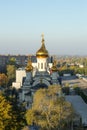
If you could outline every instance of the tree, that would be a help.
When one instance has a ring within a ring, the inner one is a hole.
[[[21,130],[29,130],[29,128],[30,127],[26,126]]]
[[[0,86],[5,87],[7,86],[8,80],[7,76],[3,73],[1,74],[0,75]]]
[[[6,129],[11,120],[11,114],[10,116],[11,112],[10,114],[11,110],[11,105],[10,104],[5,98],[0,91],[0,130],[8,130]]]
[[[10,86],[15,79],[15,75],[16,69],[15,65],[7,65],[7,73],[9,84]]]
[[[64,86],[62,88],[63,93],[67,95],[69,95],[69,89],[70,91],[69,83],[68,83],[64,84]]]
[[[4,95],[11,105],[11,113],[10,111],[11,119],[10,124],[8,124],[8,129],[5,130],[20,130],[26,125],[25,114],[26,109],[25,108],[22,103],[19,103],[17,94],[17,90],[15,88],[14,92],[13,92],[9,95],[6,93],[4,93]]]
[[[8,62],[9,65],[16,65],[16,59],[13,57],[11,57]]]
[[[15,67],[19,68],[19,64],[17,62],[15,57],[11,57],[8,62],[7,64],[10,65],[14,65]]]
[[[10,127],[14,128],[11,130],[21,130],[26,124],[25,115],[25,111],[26,111],[23,105],[22,104],[18,105],[18,103],[15,97],[12,97],[11,101],[10,101],[12,105],[12,119],[11,126]]]
[[[40,126],[41,126],[42,130],[58,130],[58,128],[62,127],[67,123],[67,119],[68,121],[72,118],[73,112],[73,111],[71,103],[70,103],[64,100],[66,99],[62,96],[62,94],[60,86],[54,85],[50,86],[49,85],[48,89],[41,89],[39,90],[35,93],[33,103],[32,108],[27,111],[26,116],[27,123],[30,125],[34,123],[33,122]]]
[[[23,106],[21,105],[23,104],[18,105],[17,100],[16,102],[15,98],[7,97],[6,98],[3,92],[3,95],[0,91],[0,130],[21,130],[26,124],[25,115],[24,117],[25,113],[25,110]]]

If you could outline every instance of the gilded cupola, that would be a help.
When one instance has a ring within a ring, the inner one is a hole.
[[[34,69],[33,68],[30,56],[29,55],[28,62],[26,68],[25,67],[26,72],[30,72]]]
[[[57,72],[58,71],[56,59],[55,61],[54,59],[53,64],[51,69],[53,72]]]
[[[41,58],[45,58],[48,57],[48,51],[47,51],[44,43],[45,39],[44,41],[44,35],[42,33],[42,39],[41,44],[42,42],[41,48],[36,52],[36,56]]]

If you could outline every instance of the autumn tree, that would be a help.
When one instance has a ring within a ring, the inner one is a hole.
[[[9,125],[11,120],[11,114],[10,116],[11,112],[11,105],[10,104],[5,98],[0,91],[0,130],[8,130],[6,128],[8,127],[8,123]]]
[[[18,97],[18,93],[16,89],[12,89],[14,90],[12,92],[9,88],[8,91],[5,91],[3,92],[4,96],[5,97],[8,102],[9,100],[9,102],[11,105],[11,109],[10,113],[11,119],[10,124],[8,124],[8,129],[5,130],[21,130],[26,124],[25,114],[26,110],[24,105],[21,103],[19,103]],[[9,92],[10,90],[10,94],[8,94]]]
[[[7,76],[3,73],[1,74],[0,75],[0,86],[2,87],[6,87],[8,82],[8,80]]]
[[[31,130],[27,127],[29,126],[25,126],[22,130]]]
[[[3,91],[3,96],[1,92],[0,94],[0,130],[20,130],[26,125],[25,114],[26,109],[25,108],[22,104],[19,105],[15,97],[9,96],[7,97]]]
[[[32,108],[27,111],[26,116],[27,123],[30,125],[34,123],[33,122],[40,126],[42,130],[58,130],[58,128],[60,128],[64,127],[64,125],[72,119],[73,113],[73,109],[71,103],[67,102],[63,96],[62,95],[61,89],[60,86],[54,85],[50,86],[49,85],[48,89],[40,89],[35,93],[33,103]]]

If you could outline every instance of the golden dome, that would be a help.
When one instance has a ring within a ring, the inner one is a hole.
[[[33,69],[32,63],[29,57],[28,62],[26,68],[25,67],[26,72],[31,72]]]
[[[51,69],[53,72],[57,72],[58,71],[56,61],[55,59],[53,62],[53,65]]]
[[[46,49],[44,42],[44,35],[42,35],[42,44],[40,49],[36,52],[36,56],[39,57],[43,58],[48,57],[48,51]]]

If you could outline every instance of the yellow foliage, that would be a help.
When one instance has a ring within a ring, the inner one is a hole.
[[[7,101],[6,100],[2,94],[0,92],[0,128],[2,128],[2,130],[4,130],[6,126],[7,124],[8,126],[8,120],[12,119],[11,118],[10,114],[11,108],[11,106],[9,102]]]
[[[27,123],[30,124],[32,124],[34,122],[39,125],[46,130],[48,130],[52,128],[54,129],[58,127],[60,124],[61,122],[61,126],[69,119],[67,118],[71,119],[73,112],[72,106],[69,102],[65,101],[65,99],[62,95],[60,96],[57,94],[61,92],[61,90],[60,86],[54,85],[51,86],[49,86],[48,89],[40,89],[35,93],[34,98],[33,104],[31,109],[28,110],[26,114]]]

